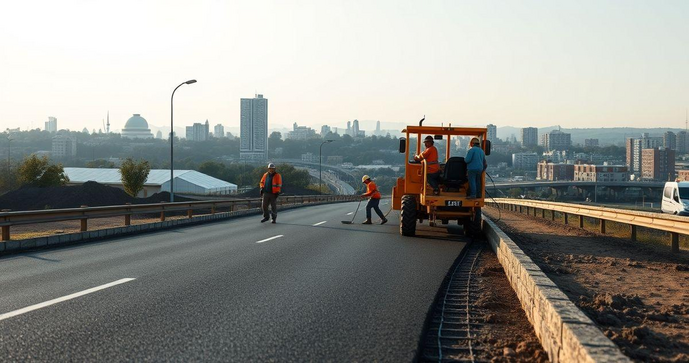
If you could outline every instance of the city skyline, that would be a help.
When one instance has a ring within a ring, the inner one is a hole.
[[[563,2],[466,3],[439,1],[418,4],[383,1],[366,2],[366,12],[354,3],[327,2],[291,4],[274,1],[255,3],[201,1],[193,4],[154,1],[109,3],[68,1],[58,3],[43,1],[37,3],[5,2],[0,7],[6,18],[0,26],[0,69],[6,70],[0,89],[0,129],[38,127],[50,116],[57,117],[64,129],[99,129],[106,110],[111,110],[112,129],[121,129],[130,114],[141,113],[160,128],[169,122],[169,95],[176,84],[192,77],[200,82],[176,93],[175,115],[184,127],[206,119],[231,127],[239,126],[237,99],[256,93],[271,94],[271,124],[287,127],[295,122],[314,128],[354,119],[409,124],[426,115],[429,124],[492,124],[520,127],[545,127],[558,124],[565,128],[605,126],[642,127],[651,124],[682,129],[689,100],[689,48],[688,3],[683,1],[649,2]],[[103,24],[123,24],[123,19],[138,26],[107,26]]]

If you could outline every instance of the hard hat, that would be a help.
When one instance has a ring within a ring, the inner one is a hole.
[[[480,140],[476,137],[473,137],[471,140],[470,145],[479,144],[480,144]]]
[[[433,143],[434,143],[434,139],[433,137],[429,135],[430,136],[425,137],[424,142],[429,141]]]
[[[363,175],[365,176],[362,176],[362,182],[366,182],[365,181],[370,179],[371,178],[367,175]]]
[[[275,164],[274,163],[269,163],[268,166],[269,169],[273,168],[272,169],[276,168],[275,167]]]

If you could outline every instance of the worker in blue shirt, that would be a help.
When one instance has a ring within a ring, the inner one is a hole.
[[[483,171],[487,168],[487,164],[484,151],[480,148],[480,140],[475,137],[471,139],[470,148],[467,153],[465,160],[467,167],[469,183],[469,193],[468,198],[475,198],[482,197],[481,186],[481,178]]]

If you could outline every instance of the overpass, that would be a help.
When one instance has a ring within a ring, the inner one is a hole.
[[[493,183],[487,178],[486,187],[487,191],[496,191],[500,193],[500,196],[504,196],[506,190],[517,188],[523,190],[533,190],[549,188],[559,197],[572,187],[582,199],[589,198],[595,200],[601,191],[614,197],[619,193],[622,193],[629,189],[640,189],[641,193],[644,198],[659,199],[663,189],[665,182],[649,181],[603,181],[599,182],[583,181],[538,181],[516,182],[503,182]]]

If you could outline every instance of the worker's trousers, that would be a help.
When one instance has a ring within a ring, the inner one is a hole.
[[[275,220],[277,215],[277,208],[276,201],[278,196],[277,194],[264,192],[262,196],[262,204],[263,218],[269,218],[272,214],[272,219]],[[273,213],[269,213],[269,205],[272,212]]]
[[[379,207],[380,199],[372,198],[370,198],[366,206],[366,217],[369,221],[370,220],[372,216],[371,209],[374,209],[377,214],[381,219],[381,220],[385,220],[385,217]]]
[[[469,188],[470,186],[469,195],[470,198],[479,198],[483,195],[481,187],[481,182],[482,170],[468,170]]]

